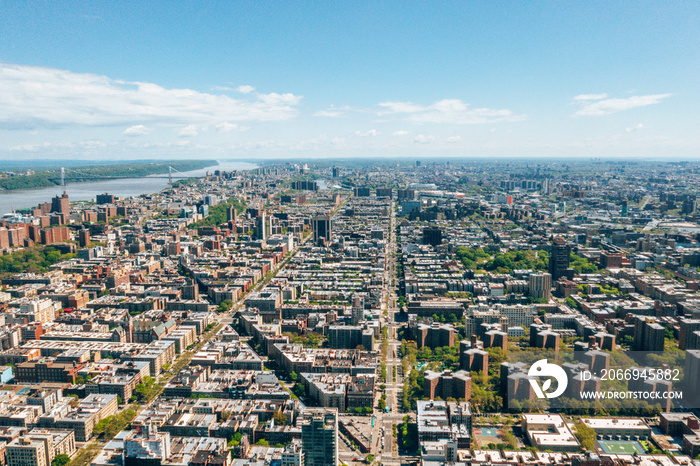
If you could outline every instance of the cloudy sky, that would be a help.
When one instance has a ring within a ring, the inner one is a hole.
[[[396,1],[353,2],[177,1],[168,2],[74,1],[0,3],[0,159],[57,158],[94,159],[322,157],[384,156],[553,157],[700,158],[700,4],[696,2],[524,2],[470,1],[418,2]]]

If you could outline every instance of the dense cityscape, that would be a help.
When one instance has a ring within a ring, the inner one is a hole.
[[[93,201],[72,201],[66,192],[34,207],[5,214],[0,229],[0,320],[0,394],[0,457],[7,466],[54,466],[211,465],[266,466],[555,464],[694,464],[700,453],[700,422],[696,397],[700,390],[700,229],[696,193],[700,165],[692,163],[405,160],[262,162],[254,170],[212,170],[204,177],[175,181],[162,192],[129,197],[97,192]]]

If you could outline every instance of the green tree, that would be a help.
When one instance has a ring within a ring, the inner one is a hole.
[[[203,226],[220,225],[226,222],[227,208],[233,205],[237,213],[243,212],[246,208],[246,204],[234,198],[230,198],[228,202],[219,204],[210,208],[209,211],[209,215],[204,219],[191,225],[190,228],[197,228]]]
[[[275,424],[280,425],[286,425],[288,421],[288,418],[280,409],[273,414],[273,418],[275,422]]]
[[[65,466],[70,462],[70,458],[68,455],[64,454],[59,454],[54,457],[54,458],[51,463],[51,466]]]
[[[508,448],[512,450],[513,449],[517,449],[518,445],[517,439],[513,433],[511,427],[504,427],[503,431],[504,433],[504,441]]]
[[[142,402],[144,401],[148,401],[152,399],[159,394],[162,387],[158,384],[155,383],[155,379],[149,376],[145,376],[142,380],[141,383],[137,384],[134,390],[138,400]]]
[[[226,299],[219,303],[218,308],[217,306],[218,311],[222,312],[226,312],[230,310],[232,308],[233,304],[232,300],[228,299]]]
[[[596,435],[595,431],[591,428],[587,426],[580,420],[576,425],[576,430],[575,435],[579,442],[583,448],[590,451],[594,451],[595,445]]]
[[[227,446],[232,447],[237,446],[239,445],[242,438],[242,434],[240,432],[236,432],[229,440],[227,444]]]

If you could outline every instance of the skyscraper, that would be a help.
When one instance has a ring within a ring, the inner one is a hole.
[[[336,408],[308,408],[303,412],[301,425],[302,431],[302,449],[304,456],[304,466],[338,466],[338,414]]]
[[[364,319],[364,300],[362,296],[356,295],[353,299],[351,319],[351,324],[354,326],[359,325]]]
[[[549,272],[552,276],[552,280],[555,281],[562,277],[564,277],[568,275],[567,269],[569,269],[571,248],[562,237],[554,237],[549,260]]]
[[[406,188],[408,189],[398,189],[398,198],[399,202],[407,200],[411,200],[415,199],[415,190]]]
[[[656,318],[643,316],[634,316],[632,320],[635,327],[634,332],[633,351],[654,351],[659,352],[664,351],[665,333],[665,327],[657,322]]]
[[[67,215],[69,214],[70,207],[69,206],[69,198],[65,190],[60,198],[57,194],[52,200],[51,212],[60,213]]]
[[[255,229],[256,239],[265,240],[267,237],[267,227],[266,216],[265,212],[261,212],[259,216],[256,218]]]
[[[423,229],[423,234],[422,243],[425,245],[439,246],[442,242],[442,229],[435,227],[427,227]]]
[[[314,242],[318,243],[320,238],[324,238],[326,244],[330,243],[332,236],[332,231],[331,220],[330,216],[326,215],[318,215],[312,218],[312,226],[314,237]]]
[[[529,292],[531,297],[537,299],[544,299],[548,300],[551,298],[552,276],[548,273],[534,273],[529,276]]]
[[[231,222],[236,223],[237,218],[236,211],[234,206],[231,205],[227,207],[227,222]]]
[[[90,234],[89,230],[83,229],[81,229],[78,234],[79,240],[79,246],[82,247],[86,247],[89,245],[90,241]]]

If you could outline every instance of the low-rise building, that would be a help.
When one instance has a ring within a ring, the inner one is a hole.
[[[580,445],[569,428],[561,415],[553,414],[523,414],[522,419],[522,429],[526,434],[531,444],[539,450],[548,450],[562,452],[572,452],[580,450]]]

